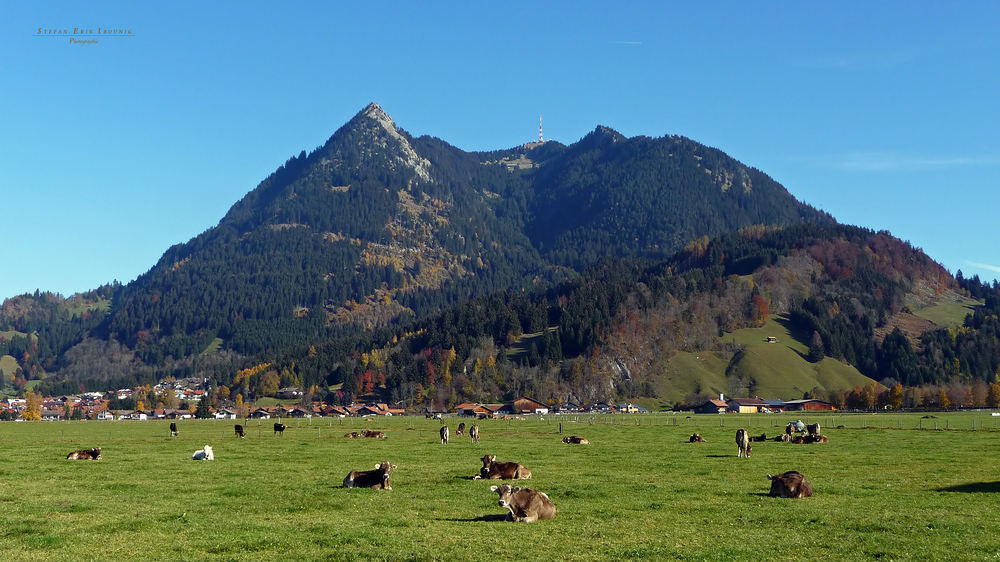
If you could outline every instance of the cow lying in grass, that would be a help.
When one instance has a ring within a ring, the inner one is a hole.
[[[496,456],[485,455],[482,459],[483,465],[478,476],[474,476],[474,479],[531,479],[531,473],[527,468],[515,462],[496,462]]]
[[[765,433],[758,436],[752,436],[749,438],[751,443],[752,442],[763,442],[767,441],[767,437]]]
[[[813,494],[813,489],[809,482],[797,471],[789,471],[776,476],[766,475],[771,482],[771,488],[768,495],[772,497],[791,498],[798,498],[811,497]]]
[[[691,443],[700,442],[706,442],[706,441],[700,434],[696,433],[694,433],[689,439],[690,444]]]
[[[354,439],[362,437],[358,432],[351,432],[344,435],[345,438],[354,438]]]
[[[384,432],[371,430],[362,430],[361,436],[367,438],[376,438],[383,439],[388,438]]]
[[[578,436],[567,436],[562,441],[563,443],[572,444],[591,445],[588,439]]]
[[[214,454],[211,446],[206,445],[203,449],[194,452],[191,458],[193,460],[205,460],[207,461],[214,460]]]
[[[528,523],[537,521],[541,519],[552,519],[557,509],[545,493],[536,490],[517,487],[511,487],[508,483],[501,486],[492,486],[491,490],[499,495],[498,505],[508,510],[507,521],[524,522]]]
[[[67,455],[67,460],[101,460],[101,448],[97,447],[91,449],[74,451]]]
[[[375,469],[367,471],[351,471],[345,478],[343,482],[343,488],[352,488],[356,487],[389,490],[392,490],[389,478],[391,469],[396,469],[396,465],[391,465],[387,460],[382,463],[375,465]]]

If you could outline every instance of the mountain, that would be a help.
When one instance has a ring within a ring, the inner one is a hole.
[[[683,139],[627,139],[603,127],[571,146],[534,146],[523,151],[526,156],[541,155],[545,159],[528,169],[512,171],[505,162],[490,162],[429,137],[414,138],[398,127],[380,107],[372,103],[313,152],[293,157],[234,206],[218,225],[187,243],[171,247],[150,271],[122,289],[110,314],[110,337],[140,351],[144,363],[158,365],[169,355],[176,359],[199,352],[217,335],[228,348],[243,354],[261,353],[345,330],[380,327],[496,291],[568,278],[604,255],[666,257],[694,238],[756,224],[792,224],[825,217],[797,201],[775,182],[716,151]]]
[[[255,396],[260,376],[274,370],[282,385],[355,388],[359,379],[381,376],[382,399],[436,395],[444,386],[434,378],[449,361],[462,361],[475,370],[476,360],[506,363],[521,376],[544,363],[572,368],[571,358],[614,350],[609,337],[623,311],[641,311],[642,291],[606,282],[608,266],[620,274],[660,267],[675,273],[685,267],[718,285],[720,276],[752,276],[770,267],[793,246],[812,247],[813,242],[794,237],[842,239],[843,231],[813,231],[806,227],[836,227],[834,219],[800,202],[767,175],[684,137],[627,138],[602,125],[574,144],[536,143],[490,152],[465,152],[433,137],[411,137],[376,104],[370,104],[313,151],[290,158],[231,208],[216,226],[185,243],[172,246],[150,270],[128,285],[101,287],[85,323],[75,319],[73,305],[42,295],[24,295],[0,308],[0,331],[15,334],[5,345],[25,376],[44,377],[48,392],[79,388],[114,388],[197,374]],[[817,328],[832,329],[804,293],[776,298],[758,291],[755,296]],[[699,349],[715,348],[701,336],[740,329],[751,307],[737,298],[731,320],[714,320],[714,331],[699,327]],[[494,383],[466,381],[482,399],[510,389]],[[859,344],[857,362],[862,373],[876,373],[870,349]],[[783,247],[748,249],[750,245],[778,239]],[[901,256],[914,254],[903,245],[884,243]],[[654,386],[633,384],[630,392],[647,392]],[[891,284],[893,298],[911,289]],[[469,394],[451,381],[449,393]],[[875,233],[850,234],[866,241]],[[807,283],[822,288],[822,276]],[[606,286],[609,293],[587,293]]]

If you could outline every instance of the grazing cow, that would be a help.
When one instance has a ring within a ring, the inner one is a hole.
[[[789,471],[776,476],[766,475],[771,482],[771,487],[768,495],[772,497],[793,498],[799,498],[810,497],[814,494],[812,487],[798,471]]]
[[[179,434],[177,426],[175,422],[171,422],[169,426],[170,432],[172,436],[178,436]]]
[[[480,435],[479,427],[473,423],[469,430],[469,435],[474,443],[479,443],[479,439]]]
[[[820,435],[821,428],[819,423],[814,423],[806,425],[807,433],[811,436],[816,437]]]
[[[491,490],[499,495],[498,505],[508,510],[507,521],[524,522],[528,523],[537,521],[541,519],[551,519],[555,514],[556,508],[547,495],[542,492],[528,488],[512,487],[508,483],[501,486],[491,486]]]
[[[287,427],[285,424],[281,423],[274,423],[274,433],[275,435],[280,434],[283,436],[283,432]]]
[[[383,432],[379,431],[368,430],[364,430],[361,432],[361,436],[367,438],[376,438],[385,439],[387,435]]]
[[[531,479],[531,472],[525,467],[515,462],[496,462],[496,456],[485,455],[482,459],[483,465],[479,475],[475,476],[474,479],[484,478],[485,479]]]
[[[101,460],[101,448],[99,447],[90,449],[74,451],[67,455],[67,460]]]
[[[449,440],[449,429],[447,425],[441,427],[440,432],[441,444],[448,444]]]
[[[350,432],[352,433],[348,433],[343,437],[348,438],[359,438],[362,436],[357,432]]]
[[[463,422],[461,423],[460,423],[456,431],[456,435],[457,437],[461,437],[464,433],[465,427],[465,423]]]
[[[706,441],[700,434],[696,433],[694,433],[689,439],[690,444],[691,443],[700,442],[706,442]]]
[[[737,430],[736,437],[736,442],[738,446],[738,457],[750,458],[752,450],[750,443],[749,437],[745,429],[741,428]]]
[[[390,477],[390,470],[398,468],[394,465],[390,465],[389,461],[384,461],[383,463],[375,465],[375,469],[367,471],[351,471],[345,478],[343,482],[343,488],[354,488],[354,487],[391,490]]]
[[[214,460],[214,454],[211,446],[206,445],[202,450],[198,450],[194,452],[191,458],[193,460],[205,460],[207,461]]]
[[[234,426],[235,436],[240,438],[244,438],[245,436],[244,426],[239,424],[235,424]]]
[[[589,440],[585,438],[577,436],[567,436],[562,441],[563,443],[572,444],[590,445]]]

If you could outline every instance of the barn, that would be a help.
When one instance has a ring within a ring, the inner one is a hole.
[[[525,397],[521,397],[513,401],[513,413],[518,414],[548,414],[549,410],[549,406],[530,398]]]
[[[799,400],[789,401],[785,403],[785,411],[833,411],[837,409],[831,403],[816,399],[805,399]]]
[[[715,414],[722,413],[726,413],[728,406],[726,402],[718,399],[711,399],[694,409],[694,413],[711,413]]]

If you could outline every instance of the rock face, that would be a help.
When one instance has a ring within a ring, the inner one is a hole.
[[[360,114],[370,119],[375,128],[365,131],[372,134],[375,145],[383,149],[389,149],[393,161],[413,170],[422,181],[432,182],[429,172],[431,165],[428,160],[419,156],[414,150],[407,140],[397,129],[393,120],[378,104],[373,102],[364,109]]]

